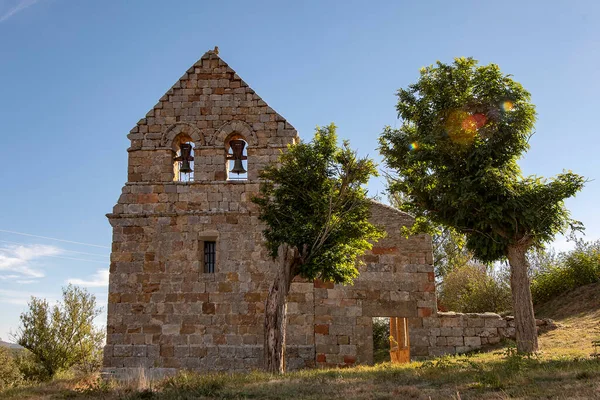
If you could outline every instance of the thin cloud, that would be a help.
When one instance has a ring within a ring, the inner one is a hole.
[[[41,293],[32,293],[29,291],[22,291],[12,290],[0,289],[0,303],[10,304],[23,306],[28,304],[32,296],[38,298],[47,299],[51,303],[55,302],[56,300],[55,296],[49,296],[45,294]]]
[[[104,287],[108,286],[109,280],[109,269],[100,269],[94,274],[90,280],[86,280],[77,278],[72,278],[67,281],[67,283],[87,287]]]
[[[0,247],[0,272],[7,272],[4,274],[0,275],[0,280],[21,279],[41,278],[45,276],[44,272],[35,268],[31,265],[33,261],[44,257],[53,256],[63,253],[63,250],[54,246],[33,244],[35,245],[25,245]]]
[[[10,8],[6,11],[0,10],[3,13],[0,16],[0,23],[3,22],[19,12],[24,10],[29,7],[39,2],[41,0],[19,0]],[[2,8],[4,8],[5,2],[2,2]]]

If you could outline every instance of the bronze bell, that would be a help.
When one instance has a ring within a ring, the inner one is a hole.
[[[181,162],[179,169],[180,173],[190,173],[193,171],[191,167],[190,162],[194,160],[194,158],[191,154],[192,148],[191,144],[187,143],[183,143],[180,145],[181,155],[175,158],[175,161]]]
[[[234,164],[233,168],[229,172],[237,174],[243,174],[247,172],[243,167],[242,160],[247,160],[247,157],[243,155],[243,151],[246,144],[246,142],[238,139],[234,139],[229,142],[233,155],[228,155],[227,160],[234,160]]]
[[[238,174],[243,174],[247,172],[244,168],[242,162],[242,160],[236,160],[238,159],[234,160],[234,165],[232,169],[232,170],[229,171],[232,173]]]

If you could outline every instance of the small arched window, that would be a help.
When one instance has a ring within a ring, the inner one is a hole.
[[[189,182],[194,180],[194,144],[190,138],[186,136],[182,136],[175,143],[175,155],[173,161],[174,177],[174,181],[179,182]]]
[[[234,135],[226,142],[226,168],[227,180],[248,180],[248,167],[247,144],[246,140],[240,135]]]

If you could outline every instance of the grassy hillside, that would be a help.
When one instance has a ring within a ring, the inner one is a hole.
[[[344,398],[369,399],[499,399],[559,398],[580,399],[600,398],[600,359],[590,357],[592,350],[591,339],[600,338],[600,283],[580,288],[538,308],[538,316],[553,318],[560,325],[557,329],[540,335],[541,354],[530,358],[514,355],[514,348],[509,345],[497,351],[466,356],[445,357],[422,363],[416,362],[405,365],[380,364],[374,367],[359,367],[350,369],[310,370],[291,373],[281,377],[274,377],[261,373],[238,375],[209,375],[185,374],[160,382],[148,382],[143,379],[119,386],[101,383],[95,376],[82,379],[58,380],[48,384],[16,389],[3,393],[0,397],[18,399],[100,398],[105,399],[191,399],[201,398],[312,399]]]
[[[536,307],[536,316],[554,319],[559,325],[558,329],[548,332],[540,337],[541,350],[547,354],[586,357],[593,351],[591,341],[600,339],[600,283],[595,283],[578,288],[544,304]]]
[[[23,349],[23,347],[17,344],[13,343],[7,342],[0,340],[0,346],[12,349]]]

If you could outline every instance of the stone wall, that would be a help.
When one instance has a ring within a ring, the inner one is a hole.
[[[371,209],[373,223],[385,227],[387,236],[379,241],[363,258],[364,264],[359,267],[360,274],[353,285],[345,286],[322,282],[315,283],[315,330],[316,362],[318,366],[348,366],[356,364],[373,364],[373,336],[372,317],[401,317],[408,318],[411,336],[412,352],[415,356],[427,356],[429,352],[429,341],[420,339],[428,330],[424,328],[427,320],[435,318],[436,301],[430,236],[424,235],[414,236],[407,239],[401,235],[401,227],[412,224],[413,219],[406,214],[385,205],[374,203]]]
[[[480,349],[498,344],[504,339],[515,339],[515,326],[514,317],[510,316],[504,317],[494,313],[471,313],[438,312],[437,317],[423,321],[428,330],[424,332],[430,344],[429,356],[438,356],[446,354],[458,354]],[[536,319],[538,330],[552,329],[556,326],[548,319]]]
[[[262,247],[249,246],[247,238],[261,237],[257,219],[249,214],[229,215],[223,212],[188,212],[184,214],[156,213],[152,215],[126,216],[111,216],[114,235],[109,294],[107,341],[105,352],[105,365],[112,367],[140,367],[245,370],[258,365],[262,340],[262,322],[264,307],[264,298],[273,266]],[[205,274],[200,267],[200,245],[202,238],[207,236],[217,240],[217,268],[214,274]]]
[[[431,345],[429,355],[433,356],[437,356],[445,354],[451,354],[462,353],[481,348],[483,346],[496,344],[500,342],[502,338],[514,336],[514,327],[509,327],[508,321],[497,314],[491,313],[476,314],[472,313],[466,314],[450,312],[443,313],[438,311],[437,318],[428,320],[427,322],[428,332],[428,339]]]
[[[234,182],[225,186],[199,183],[169,183],[157,185],[128,184],[110,219],[113,226],[113,248],[110,273],[107,337],[105,352],[105,366],[110,369],[145,367],[169,372],[181,368],[205,370],[247,370],[260,367],[262,354],[264,303],[277,265],[270,260],[262,243],[261,233],[264,227],[252,212],[247,196],[258,189],[258,184]],[[415,354],[427,355],[429,344],[418,339],[426,320],[434,317],[435,299],[429,237],[425,235],[406,239],[399,237],[399,227],[411,222],[410,216],[374,202],[372,222],[385,223],[389,233],[364,258],[365,264],[360,267],[361,275],[351,287],[321,282],[308,282],[298,279],[293,283],[288,300],[287,369],[295,369],[313,366],[367,364],[372,362],[372,316],[400,316],[409,318]],[[204,274],[200,266],[200,242],[207,236],[217,241],[217,271],[213,274]],[[222,194],[218,209],[213,209],[207,197],[199,201],[195,198],[208,192]],[[156,194],[153,202],[141,202],[150,194]],[[223,211],[231,204],[235,204],[235,210]]]

